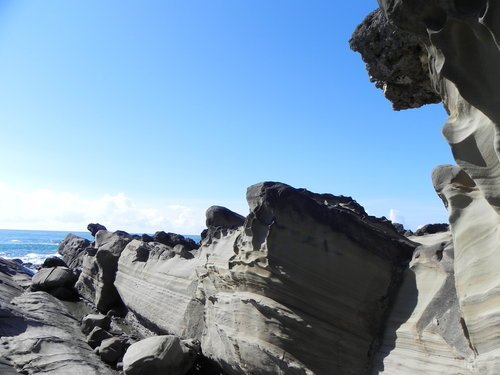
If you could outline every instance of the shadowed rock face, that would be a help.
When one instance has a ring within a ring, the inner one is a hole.
[[[500,27],[500,2],[490,0],[438,0],[434,1],[414,0],[379,0],[380,7],[392,24],[416,37],[428,52],[429,74],[432,85],[440,96],[450,116],[443,129],[443,133],[450,146],[458,166],[440,166],[433,172],[433,182],[436,190],[448,209],[451,231],[453,236],[455,259],[453,264],[457,299],[462,313],[464,330],[468,337],[473,354],[461,370],[462,374],[500,374],[500,303],[500,278],[497,271],[500,264],[499,218],[500,210],[500,146],[499,142],[500,106],[500,51],[499,47]],[[385,362],[394,364],[385,367],[383,373],[398,373],[399,365],[408,359],[391,353]],[[436,347],[428,346],[436,350],[429,350],[427,355],[440,359],[440,352]],[[383,49],[399,49],[398,44],[392,45],[382,42]],[[420,368],[405,373],[422,373]],[[422,344],[414,341],[415,348]]]

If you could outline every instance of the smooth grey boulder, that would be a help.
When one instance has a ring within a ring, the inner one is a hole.
[[[162,336],[153,336],[132,344],[127,350],[123,358],[123,371],[125,375],[163,375],[167,374],[174,375],[183,375],[191,368],[198,353],[199,348],[199,344],[190,340],[180,340],[177,336],[166,335]]]
[[[114,336],[102,328],[98,326],[97,326],[92,329],[92,330],[87,336],[87,343],[93,348],[100,346],[102,341],[113,337]]]
[[[72,288],[75,282],[75,276],[73,272],[69,268],[65,267],[57,266],[58,267],[46,268],[42,268],[33,276],[32,281],[32,289],[36,291],[37,290],[43,290],[47,291],[53,288],[62,287]]]
[[[89,314],[82,319],[81,327],[82,333],[89,334],[95,327],[99,327],[107,331],[110,327],[111,319],[109,316],[100,314]]]
[[[125,352],[126,346],[126,339],[119,337],[112,337],[106,339],[102,341],[99,347],[99,354],[101,358],[104,362],[112,364],[117,362],[121,358]]]
[[[79,294],[85,299],[93,303],[98,310],[102,312],[106,312],[112,308],[121,306],[122,302],[114,285],[118,262],[121,253],[129,242],[134,238],[124,231],[110,232],[101,230],[96,233],[95,251],[87,251],[83,257],[82,270],[75,287]]]
[[[178,245],[182,245],[184,247],[189,251],[198,248],[198,244],[194,240],[190,239],[178,234],[169,232],[167,233],[163,231],[157,231],[153,236],[153,240],[160,243],[173,248]]]

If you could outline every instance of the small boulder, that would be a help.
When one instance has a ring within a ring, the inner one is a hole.
[[[166,335],[162,336],[155,336],[144,339],[131,345],[126,352],[123,359],[123,371],[125,375],[140,375],[144,374],[153,375],[160,375],[167,374],[184,375],[192,366],[199,351],[199,342],[192,340],[180,340],[177,336]]]
[[[99,348],[99,354],[101,358],[104,362],[112,364],[117,362],[123,355],[125,351],[126,347],[126,342],[123,338],[117,337],[113,337],[103,340]]]
[[[85,334],[89,334],[95,327],[99,327],[107,331],[110,327],[111,321],[111,317],[101,314],[89,314],[82,319],[82,324],[81,329]]]
[[[110,333],[100,327],[97,326],[92,329],[92,331],[88,334],[87,338],[87,342],[93,349],[99,346],[100,346],[102,341],[113,337]]]
[[[65,261],[59,257],[55,256],[51,256],[51,257],[46,258],[41,266],[41,268],[45,268],[62,267],[67,267],[67,265]]]
[[[239,227],[243,225],[246,218],[232,211],[227,208],[220,206],[212,206],[207,209],[206,214],[206,225],[208,228],[213,227],[231,228],[235,228]]]
[[[199,248],[195,241],[191,239],[175,233],[167,233],[163,231],[157,231],[153,236],[154,241],[155,241],[168,246],[172,248],[178,245],[183,245],[188,251],[193,250]]]

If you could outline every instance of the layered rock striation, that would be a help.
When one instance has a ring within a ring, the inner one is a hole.
[[[127,317],[138,322],[155,334],[175,336],[200,342],[203,355],[220,366],[226,374],[363,374],[369,372],[377,346],[381,327],[416,244],[400,235],[389,221],[369,216],[352,198],[327,194],[317,194],[280,183],[267,182],[251,186],[246,194],[251,213],[245,218],[220,207],[211,207],[207,213],[208,230],[199,248],[193,248],[187,241],[159,242],[159,238],[129,237],[122,242],[123,233],[97,232],[95,254],[86,254],[83,263],[84,267],[77,286],[85,298],[96,303],[103,300],[104,280],[109,291],[113,287],[128,312]],[[97,255],[105,250],[113,253],[112,266],[102,266]],[[101,303],[101,311],[107,312]]]
[[[500,370],[500,304],[500,278],[497,272],[500,256],[499,226],[500,200],[500,148],[498,140],[500,117],[500,51],[499,38],[500,4],[496,1],[441,0],[437,1],[409,0],[379,0],[381,10],[377,11],[378,26],[372,14],[355,33],[351,45],[363,55],[373,79],[380,82],[379,87],[392,84],[387,77],[413,71],[417,62],[426,62],[423,68],[428,74],[432,87],[440,97],[449,115],[443,130],[458,166],[440,166],[433,172],[433,184],[448,210],[454,248],[453,270],[457,304],[460,310],[462,327],[472,352],[456,355],[465,360],[459,373],[469,374],[498,374]],[[400,43],[406,43],[409,33],[421,47],[421,54],[415,55],[412,62],[405,62],[406,67],[397,64],[391,73],[383,72],[374,56],[374,51],[382,51],[381,56],[392,56],[400,51]],[[409,339],[405,345],[409,349],[406,353],[396,350],[388,354],[384,361],[383,373],[397,373],[401,367],[409,363],[409,352],[415,353],[421,349],[421,341]],[[419,362],[446,362],[441,349],[432,347],[425,355],[420,356]],[[392,40],[376,40],[377,35],[384,35],[388,27],[394,31]],[[413,84],[408,87],[414,97],[423,94],[421,85]],[[456,374],[459,370],[450,365],[449,369],[442,369],[441,374]],[[415,361],[415,367],[405,373],[420,373],[421,369]],[[411,323],[416,316],[404,323],[401,327]],[[362,41],[375,41],[372,45]],[[429,290],[422,283],[425,293]]]

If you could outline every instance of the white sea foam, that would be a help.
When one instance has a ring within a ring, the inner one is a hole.
[[[24,255],[16,257],[10,256],[5,256],[5,258],[10,259],[21,259],[24,264],[29,263],[33,264],[34,265],[41,265],[44,261],[46,258],[54,256],[60,257],[60,255],[56,253],[52,254],[29,253],[28,253]]]

